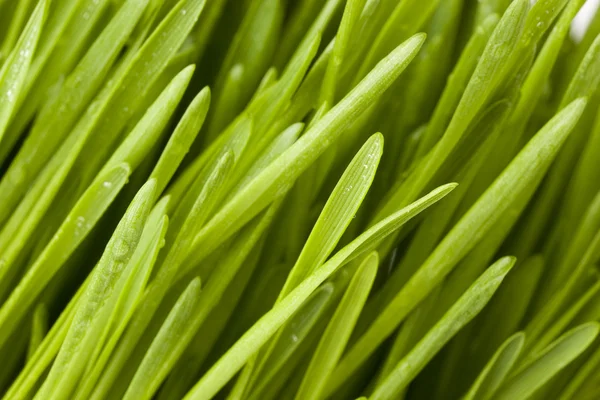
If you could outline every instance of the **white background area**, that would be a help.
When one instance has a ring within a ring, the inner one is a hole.
[[[582,38],[585,32],[595,13],[598,9],[600,5],[600,0],[587,0],[587,1],[582,8],[574,20],[572,26],[571,33],[574,39],[579,40]]]

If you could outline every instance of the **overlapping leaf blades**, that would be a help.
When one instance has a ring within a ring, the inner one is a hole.
[[[518,399],[539,398],[581,399],[598,397],[600,286],[596,267],[600,261],[600,198],[596,162],[600,151],[600,38],[600,12],[580,44],[568,38],[568,29],[584,0],[443,1],[285,0],[122,0],[0,1],[0,360],[0,394],[7,399],[209,399],[217,396],[233,400],[353,398],[392,399]]]

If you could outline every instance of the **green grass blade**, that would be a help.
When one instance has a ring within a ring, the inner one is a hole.
[[[283,298],[317,267],[323,263],[336,246],[346,229],[354,217],[374,179],[383,150],[383,138],[381,134],[375,134],[365,143],[346,169],[330,196],[321,213],[308,239],[278,298]]]
[[[139,244],[120,280],[119,285],[113,293],[111,301],[116,302],[111,320],[110,330],[106,342],[103,346],[97,345],[93,358],[94,362],[89,364],[74,395],[74,399],[87,399],[92,391],[104,368],[111,354],[132,316],[142,296],[159,251],[163,244],[167,227],[167,218],[165,214],[166,202],[164,198],[154,207],[142,232]]]
[[[202,188],[174,241],[174,243],[161,263],[155,276],[146,290],[133,318],[118,345],[115,349],[90,399],[100,399],[106,396],[147,327],[175,278],[181,263],[187,254],[192,240],[192,234],[206,219],[215,202],[219,199],[220,190],[232,166],[232,160],[233,156],[231,152],[227,152],[217,163],[206,181],[201,180],[195,184],[203,184]]]
[[[481,373],[467,394],[465,395],[464,400],[484,400],[489,399],[503,382],[517,360],[523,347],[525,336],[521,331],[506,340],[490,360]]]
[[[336,86],[339,74],[343,63],[350,49],[350,44],[353,32],[366,2],[366,0],[349,0],[346,4],[343,16],[336,37],[333,52],[329,60],[325,74],[321,91],[321,103],[327,103],[330,105],[334,104],[336,100]]]
[[[139,191],[110,240],[102,257],[93,273],[91,282],[82,296],[70,328],[47,378],[35,398],[48,398],[65,399],[69,398],[81,376],[94,348],[102,337],[102,333],[106,327],[109,318],[113,311],[105,306],[123,270],[131,258],[138,243],[147,217],[154,201],[156,188],[156,182],[151,180]]]
[[[2,140],[9,122],[19,98],[27,76],[28,70],[34,55],[46,16],[48,5],[47,0],[40,0],[16,45],[0,69],[0,145],[2,145]]]
[[[135,375],[123,399],[138,399],[143,400],[152,398],[159,385],[162,380],[157,379],[161,374],[161,370],[169,358],[173,356],[173,349],[178,346],[178,342],[182,335],[189,320],[193,315],[199,301],[200,285],[200,278],[192,280],[171,311],[153,341]]]
[[[326,329],[311,360],[300,387],[296,395],[296,399],[319,399],[329,376],[340,358],[368,295],[376,275],[378,264],[378,258],[377,253],[371,253],[360,265]]]
[[[598,323],[588,323],[575,328],[565,334],[551,344],[529,364],[524,366],[507,382],[500,388],[498,393],[493,398],[494,400],[527,399],[556,374],[578,356],[591,344],[598,334],[599,328]]]
[[[48,319],[49,319],[47,307],[42,303],[36,307],[33,314],[33,318],[30,339],[27,354],[27,359],[30,360],[43,341],[45,336],[48,332]]]
[[[290,319],[281,329],[277,336],[277,341],[268,358],[254,371],[253,383],[248,398],[254,400],[266,398],[265,393],[269,392],[270,386],[277,386],[280,380],[279,373],[293,363],[293,358],[298,355],[306,343],[310,341],[310,336],[318,327],[319,320],[323,318],[335,297],[334,293],[336,289],[334,283],[326,283],[315,291],[306,301],[302,307]]]
[[[287,320],[304,302],[316,288],[342,265],[361,255],[373,249],[383,238],[392,233],[407,221],[449,193],[456,185],[449,184],[434,191],[420,200],[390,216],[368,230],[340,251],[327,262],[317,269],[255,324],[250,330],[245,333],[196,385],[186,396],[186,400],[212,398],[223,386],[244,364]]]
[[[513,202],[517,201],[522,194],[540,181],[559,149],[581,114],[586,104],[585,100],[580,99],[574,102],[566,109],[547,124],[529,143],[453,228],[386,308],[379,315],[369,328],[346,354],[338,366],[330,384],[330,391],[340,386],[361,364],[395,329],[403,320],[456,265],[494,225]]]
[[[45,286],[58,271],[67,258],[77,247],[104,213],[125,184],[130,174],[130,167],[126,164],[120,164],[100,175],[99,180],[88,188],[66,218],[59,230],[26,274],[0,309],[0,320],[3,326],[12,326],[16,328],[15,324],[6,322],[11,321],[15,322],[21,320],[31,305]],[[0,343],[5,344],[12,329],[3,329],[0,333]]]
[[[516,260],[510,257],[505,257],[493,264],[459,299],[433,328],[421,340],[405,358],[398,363],[394,369],[375,390],[370,399],[375,400],[394,399],[412,380],[427,363],[459,330],[471,320],[483,309],[514,264]]]
[[[381,93],[387,89],[413,58],[424,40],[424,35],[416,35],[397,48],[376,67],[358,86],[285,152],[271,164],[217,213],[196,237],[193,248],[211,250],[215,248],[267,205],[279,194],[281,187],[292,182],[329,147],[332,142],[357,118],[359,113],[368,107]]]

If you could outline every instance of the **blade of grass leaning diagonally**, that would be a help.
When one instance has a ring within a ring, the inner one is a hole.
[[[204,228],[199,232],[194,241],[193,249],[211,250],[215,248],[258,212],[271,202],[284,182],[294,180],[321,154],[326,150],[348,125],[382,93],[386,90],[414,57],[425,39],[423,34],[418,34],[400,45],[374,68],[355,89],[334,107],[293,145],[272,163],[218,212]]]
[[[167,227],[167,218],[165,214],[168,198],[163,198],[154,208],[149,216],[138,245],[124,273],[125,277],[120,279],[120,286],[116,287],[112,296],[116,298],[117,303],[114,309],[110,330],[105,344],[99,342],[94,350],[93,365],[89,363],[73,398],[78,399],[87,399],[100,375],[109,355],[116,345],[122,333],[132,317],[136,307],[142,297],[151,273],[158,257],[159,251],[164,244]]]
[[[194,201],[193,205],[174,241],[174,245],[169,249],[168,253],[162,261],[155,276],[146,290],[133,318],[119,343],[108,362],[92,394],[89,399],[101,399],[106,395],[132,353],[140,338],[150,323],[152,318],[175,278],[181,263],[186,255],[192,240],[190,233],[204,223],[210,211],[219,197],[219,191],[231,170],[233,162],[233,154],[229,151],[220,158],[206,181],[201,191]]]
[[[390,400],[395,398],[428,362],[458,331],[478,314],[486,305],[516,261],[513,257],[506,257],[499,260],[494,264],[478,279],[472,285],[447,312],[442,318],[421,340],[410,353],[405,356],[375,390],[369,399],[376,400]]]
[[[378,258],[377,253],[370,253],[364,260],[356,272],[337,309],[321,339],[303,379],[301,386],[296,395],[296,399],[319,399],[328,377],[342,353],[374,281],[378,265]]]
[[[17,43],[0,70],[0,146],[2,146],[2,140],[23,86],[40,37],[48,6],[48,0],[40,0],[27,25]]]
[[[347,400],[526,400],[590,400],[599,398],[600,272],[600,175],[596,167],[600,146],[600,10],[587,0],[0,0],[0,383],[2,400],[108,400],[112,399],[209,400]]]
[[[176,347],[188,321],[193,315],[199,301],[200,285],[200,279],[195,277],[180,297],[159,331],[147,352],[130,385],[123,398],[127,400],[131,399],[144,400],[152,398],[154,392],[157,388],[159,381],[154,379],[158,373],[163,363],[170,355],[173,348]]]
[[[18,314],[23,313],[56,272],[60,269],[64,261],[86,236],[102,213],[103,209],[95,210],[96,216],[88,219],[83,215],[77,215],[71,220],[67,219],[63,224],[72,224],[77,231],[77,235],[70,237],[64,233],[64,229],[58,231],[64,235],[56,235],[46,248],[0,310],[0,322],[5,318],[20,320],[23,316]],[[100,187],[104,189],[111,189],[112,184],[105,184],[108,180],[103,177],[116,166],[126,163],[127,169],[136,168],[154,143],[182,95],[185,88],[191,76],[193,69],[189,68],[180,73],[162,95],[149,110],[145,117],[118,148],[100,172],[86,193],[88,198],[97,196],[97,190],[91,190]],[[90,201],[85,194],[79,199],[78,204],[84,204]],[[50,201],[36,203],[36,207],[48,207]],[[25,225],[26,233],[31,231],[34,226]],[[53,179],[63,179],[66,174],[53,176]],[[104,210],[110,203],[113,198],[109,198],[105,205]],[[68,164],[62,164],[61,170],[68,168]],[[59,189],[51,186],[49,190],[54,192]],[[35,218],[37,214],[30,214],[30,218]],[[68,242],[66,247],[60,240]],[[13,304],[18,304],[20,308],[15,308]],[[0,344],[4,340],[0,334]],[[17,246],[22,243],[14,240]],[[48,267],[48,263],[52,263],[52,268]],[[113,197],[119,192],[115,190]],[[17,300],[27,298],[25,301]],[[77,209],[76,205],[73,210]]]
[[[383,238],[392,233],[407,221],[446,195],[454,188],[457,184],[448,184],[437,189],[408,207],[404,208],[372,227],[340,251],[327,262],[318,268],[255,324],[250,330],[246,332],[194,387],[186,396],[185,400],[212,398],[223,386],[243,365],[285,322],[303,303],[318,286],[342,265],[363,254],[373,249]]]
[[[528,144],[505,170],[452,229],[402,289],[379,315],[373,323],[342,359],[336,369],[329,384],[330,391],[342,384],[360,365],[395,329],[414,308],[456,265],[477,243],[502,215],[502,210],[507,207],[532,185],[538,184],[564,141],[577,122],[586,104],[586,99],[577,99],[547,124]]]
[[[151,179],[140,191],[130,206],[116,230],[108,245],[102,258],[95,269],[90,283],[83,295],[60,351],[44,383],[36,395],[38,399],[48,398],[65,399],[69,398],[82,373],[93,348],[102,330],[98,328],[106,325],[106,320],[109,314],[104,306],[124,268],[132,256],[141,236],[144,224],[153,204],[156,188],[156,182]]]
[[[510,372],[515,364],[523,347],[525,336],[521,331],[506,340],[500,347],[482,371],[464,398],[466,400],[486,400],[490,398],[504,381],[506,377]]]
[[[383,149],[383,137],[379,134],[375,134],[365,143],[344,172],[329,198],[310,235],[306,241],[303,249],[278,296],[278,300],[282,299],[306,277],[326,260],[341,238],[344,232],[354,217],[366,194],[374,178]],[[244,374],[257,378],[274,349],[278,343],[278,335],[269,344],[269,347],[258,357],[256,368],[254,368],[254,362],[249,363]],[[243,392],[242,387],[237,387],[236,391]],[[252,385],[252,380],[245,384]],[[243,384],[240,379],[238,386]]]
[[[551,344],[540,354],[528,364],[524,366],[518,371],[500,388],[498,392],[493,398],[495,400],[505,400],[519,398],[528,398],[539,388],[586,349],[593,341],[597,336],[600,328],[597,323],[593,322],[578,326],[563,335]]]

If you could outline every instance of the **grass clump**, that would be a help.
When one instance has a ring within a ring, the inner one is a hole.
[[[581,41],[570,38],[569,29],[585,0],[379,0],[25,0],[0,2],[0,381],[3,399],[232,399],[469,399],[593,399],[599,396],[600,253],[600,12],[596,14]]]

